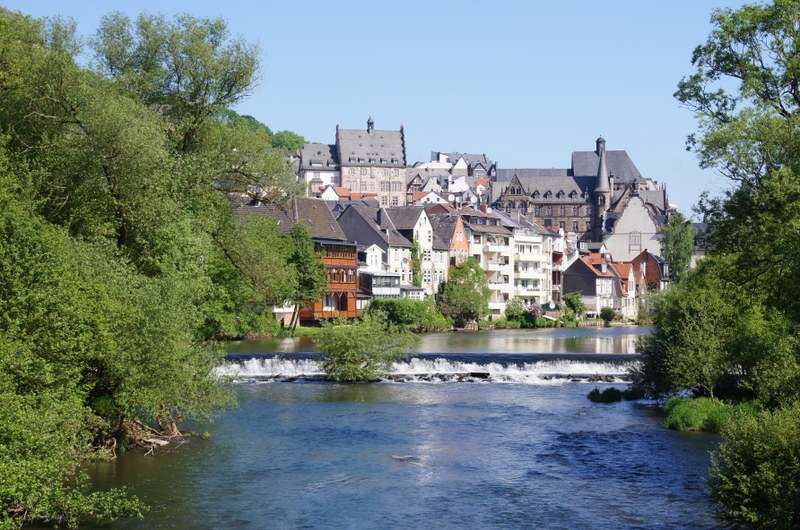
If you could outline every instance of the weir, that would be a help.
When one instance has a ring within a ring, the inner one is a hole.
[[[548,384],[568,382],[625,382],[629,380],[628,373],[638,362],[637,356],[627,355],[575,355],[571,356],[538,354],[490,355],[466,355],[425,354],[392,364],[384,380],[394,382],[476,382],[532,384]],[[231,356],[215,370],[217,375],[227,377],[238,383],[262,381],[311,381],[324,379],[324,375],[315,353],[301,353],[289,356]]]

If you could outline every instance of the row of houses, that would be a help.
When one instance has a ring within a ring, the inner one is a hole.
[[[667,222],[671,211],[666,186],[643,176],[626,150],[607,150],[605,138],[596,138],[594,150],[572,152],[569,168],[502,168],[487,156],[454,152],[432,152],[429,161],[406,166],[405,131],[402,125],[397,131],[376,129],[370,117],[366,129],[344,129],[337,125],[334,144],[309,143],[301,150],[297,164],[298,179],[306,185],[309,195],[333,202],[361,201],[368,205],[388,208],[411,205],[448,204],[476,208],[489,205],[515,219],[577,235],[578,241],[604,243],[616,259],[629,261],[643,250],[660,255],[660,226]]]
[[[311,234],[317,249],[322,251],[328,271],[329,292],[313,305],[300,310],[300,320],[305,322],[336,317],[358,317],[373,297],[399,297],[423,299],[436,294],[441,284],[447,281],[450,265],[459,265],[472,256],[485,271],[491,295],[489,305],[493,315],[502,316],[509,301],[518,297],[525,305],[559,304],[563,294],[580,290],[589,314],[598,314],[602,307],[612,307],[628,318],[635,318],[641,302],[651,290],[665,288],[669,273],[662,259],[644,249],[631,261],[616,262],[606,247],[579,240],[578,234],[555,227],[546,227],[483,204],[451,202],[434,202],[418,205],[381,207],[362,200],[330,201],[303,197],[283,206],[252,200],[237,205],[239,216],[266,215],[275,219],[285,234],[297,223],[305,225]],[[293,308],[276,308],[277,319],[288,319]],[[419,275],[419,286],[414,283],[414,274]]]

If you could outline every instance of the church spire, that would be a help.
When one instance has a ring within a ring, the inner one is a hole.
[[[599,156],[599,163],[597,175],[597,183],[594,191],[597,193],[610,193],[610,186],[606,160],[605,141],[601,135],[596,142],[596,151]]]

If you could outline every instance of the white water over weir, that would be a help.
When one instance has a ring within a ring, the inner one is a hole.
[[[384,380],[396,382],[482,382],[530,384],[558,384],[572,381],[605,382],[624,382],[628,380],[628,371],[638,361],[626,360],[617,362],[607,361],[575,360],[557,358],[518,363],[505,363],[500,361],[472,362],[442,358],[412,358],[406,361],[393,364]],[[224,363],[215,369],[217,375],[230,378],[235,382],[317,380],[324,378],[324,373],[316,359],[298,359],[278,357],[254,357]]]

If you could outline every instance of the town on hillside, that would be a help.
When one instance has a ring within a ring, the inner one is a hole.
[[[333,144],[308,143],[291,158],[307,194],[287,209],[246,195],[237,198],[239,216],[264,215],[275,218],[287,234],[295,222],[306,225],[328,269],[329,290],[317,302],[298,311],[301,323],[336,317],[357,318],[373,297],[424,299],[437,293],[441,284],[447,281],[449,267],[474,257],[487,275],[492,317],[502,317],[510,300],[519,299],[525,307],[555,308],[567,294],[579,292],[589,316],[598,316],[603,308],[612,308],[625,320],[635,320],[650,292],[667,289],[670,276],[667,263],[661,258],[660,231],[672,212],[665,185],[643,176],[625,150],[607,150],[605,138],[597,138],[592,150],[573,152],[568,168],[502,168],[484,154],[432,152],[430,161],[407,164],[404,130],[381,130],[370,117],[363,129],[336,128]],[[294,307],[275,308],[276,319],[288,322]],[[415,271],[421,271],[421,281],[412,281]]]

